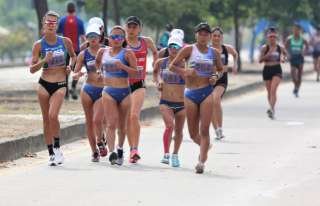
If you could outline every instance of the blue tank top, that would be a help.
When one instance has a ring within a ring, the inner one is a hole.
[[[102,58],[103,72],[104,77],[113,77],[128,78],[128,76],[129,76],[127,72],[121,69],[116,67],[115,62],[115,61],[120,60],[121,62],[122,63],[128,66],[129,66],[129,64],[125,59],[126,48],[121,49],[121,51],[115,56],[110,56],[110,48],[106,48],[105,50]]]
[[[53,45],[48,44],[44,38],[42,38],[40,42],[41,44],[41,50],[40,54],[41,58],[44,58],[46,56],[47,52],[53,52],[53,56],[51,60],[47,63],[44,64],[43,68],[47,68],[64,66],[66,65],[66,61],[67,51],[64,44],[63,38],[59,36],[57,36],[57,42]]]
[[[188,67],[195,70],[198,76],[203,77],[211,77],[214,72],[215,61],[216,59],[215,53],[213,48],[211,47],[208,48],[208,52],[206,53],[201,53],[198,49],[195,43],[193,46],[191,55],[188,62]]]
[[[160,76],[163,81],[168,84],[179,84],[184,85],[185,83],[184,79],[181,78],[181,76],[173,72],[168,69],[169,63],[169,57],[165,58],[160,66]]]
[[[86,50],[85,48],[84,55],[84,62],[87,72],[87,73],[92,72],[96,72],[96,67],[95,65],[96,61],[96,57],[92,55],[91,54],[89,51],[88,47]]]

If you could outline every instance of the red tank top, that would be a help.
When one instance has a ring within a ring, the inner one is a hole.
[[[142,80],[145,80],[146,75],[146,71],[147,59],[148,50],[146,42],[143,37],[139,37],[138,39],[140,42],[140,46],[138,47],[131,47],[128,43],[128,46],[127,47],[131,49],[134,52],[137,59],[137,68],[139,71],[138,75],[133,77],[130,77],[129,80],[130,84],[132,84],[138,82]]]

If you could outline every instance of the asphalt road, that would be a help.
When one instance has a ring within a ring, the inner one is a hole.
[[[98,163],[91,163],[89,148],[86,139],[62,147],[66,158],[65,164],[57,167],[47,167],[47,151],[41,152],[34,158],[24,158],[4,166],[0,170],[0,206],[21,205],[25,206],[88,205],[115,205],[119,206],[130,205],[149,206],[178,205],[259,206],[287,206],[299,206],[303,205],[314,206],[319,206],[320,170],[320,83],[316,83],[313,76],[304,77],[300,98],[294,98],[292,94],[292,84],[288,83],[280,86],[276,116],[276,120],[269,120],[266,113],[267,107],[265,91],[259,91],[224,101],[225,129],[226,140],[219,142],[215,142],[207,163],[205,173],[201,175],[195,174],[194,171],[199,149],[190,139],[186,129],[180,156],[181,168],[175,169],[160,163],[162,155],[162,138],[163,124],[160,119],[144,123],[142,130],[142,140],[141,147],[142,159],[138,165],[131,165],[126,161],[124,166],[111,166],[105,159]]]

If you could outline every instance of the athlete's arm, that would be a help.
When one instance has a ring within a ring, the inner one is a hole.
[[[158,53],[158,58],[163,58],[166,51],[166,48],[162,48]]]
[[[259,62],[260,63],[264,62],[268,56],[268,54],[265,54],[267,47],[266,45],[263,45],[260,51]]]
[[[102,57],[104,52],[104,48],[100,48],[97,53],[96,58],[95,64],[97,72],[97,73],[101,73],[102,61]]]
[[[68,66],[71,68],[69,69],[73,69],[75,65],[77,57],[75,52],[74,51],[72,43],[70,39],[66,37],[63,37],[66,48],[70,57],[70,62]]]
[[[149,49],[152,51],[153,58],[153,62],[152,65],[154,65],[158,58],[158,54],[157,49],[153,41],[150,37],[144,37],[145,40],[148,48]]]
[[[83,42],[80,46],[80,51],[82,51],[88,47],[88,41]]]
[[[221,58],[221,54],[218,50],[214,48],[214,50],[216,58],[215,62],[216,66],[217,72],[223,72],[224,69],[223,66]]]
[[[32,59],[30,67],[30,73],[34,73],[41,69],[44,64],[52,58],[52,52],[47,52],[46,57],[43,59],[39,60],[39,56],[41,48],[41,44],[40,41],[38,41],[33,45],[32,54]]]
[[[280,58],[281,63],[284,63],[287,59],[288,54],[287,53],[286,49],[284,47],[280,46],[281,52],[282,56],[281,54],[281,60]]]
[[[131,50],[127,50],[125,54],[125,58],[126,60],[129,64],[129,66],[128,66],[124,64],[119,61],[115,62],[116,66],[124,70],[130,74],[132,74],[134,75],[138,73],[137,66],[137,60],[133,51]]]
[[[75,68],[73,78],[74,79],[76,80],[80,78],[84,73],[81,72],[81,69],[83,65],[84,59],[84,51],[83,51],[78,55]]]
[[[233,56],[233,65],[232,70],[234,74],[237,73],[238,65],[238,60],[239,56],[237,51],[230,45],[226,45],[227,51],[229,53]]]
[[[162,62],[163,59],[158,59],[155,64],[154,66],[153,73],[153,82],[158,85],[159,81],[158,77],[159,77],[160,66]]]
[[[178,64],[184,60],[186,60],[190,57],[192,50],[193,45],[191,45],[183,48],[179,51],[177,55],[174,59],[169,66],[169,70],[178,74],[183,77],[185,76],[185,68],[180,66],[182,64]]]

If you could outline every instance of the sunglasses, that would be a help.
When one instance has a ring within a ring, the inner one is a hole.
[[[56,25],[57,23],[57,21],[53,21],[47,20],[46,19],[45,24],[50,25]]]
[[[183,47],[178,46],[180,45],[175,44],[171,44],[167,47],[171,49],[175,49],[178,50],[182,48]]]
[[[96,39],[100,37],[99,35],[94,33],[91,33],[86,36],[88,40],[89,39]]]
[[[125,39],[125,36],[124,35],[112,34],[114,35],[110,35],[110,38],[113,40],[117,41],[121,41]]]

